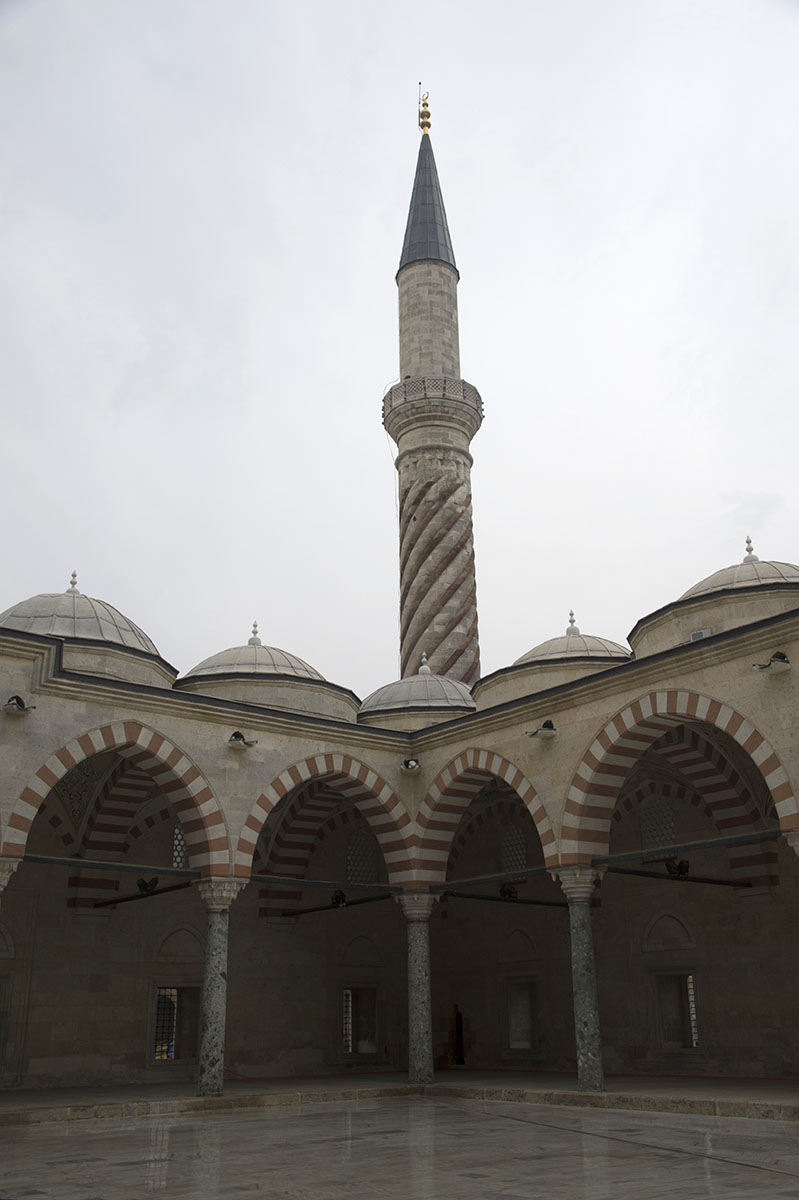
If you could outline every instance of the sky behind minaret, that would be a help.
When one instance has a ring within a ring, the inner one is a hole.
[[[328,678],[363,695],[399,675],[397,523],[393,450],[381,425],[381,396],[398,375],[396,274],[418,151],[417,80],[431,93],[432,137],[458,268],[462,372],[482,393],[487,417],[471,447],[482,668],[488,674],[565,629],[572,606],[582,631],[622,641],[639,617],[670,602],[703,576],[743,558],[747,534],[760,557],[799,562],[799,220],[799,4],[792,0],[581,0],[404,5],[350,0],[214,0],[0,0],[0,108],[5,118],[0,173],[0,339],[4,518],[0,610],[35,593],[64,590],[75,568],[80,589],[123,610],[180,670],[248,637],[255,617],[264,641],[304,657]]]

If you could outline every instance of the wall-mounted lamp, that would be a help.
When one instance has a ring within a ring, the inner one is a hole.
[[[247,739],[243,733],[239,731],[234,731],[228,739],[228,746],[240,750],[253,746],[257,744],[257,739]]]
[[[401,764],[401,770],[405,772],[411,773],[419,771],[420,767],[420,763],[418,759],[414,758],[405,759]]]
[[[557,731],[551,719],[546,719],[537,729],[530,731],[525,731],[525,736],[530,737],[539,736],[545,738],[551,738],[555,736]]]
[[[790,661],[787,655],[781,651],[775,651],[767,663],[757,663],[753,664],[753,668],[760,671],[767,670],[771,670],[777,673],[783,672],[790,669]]]
[[[18,716],[24,715],[35,709],[36,705],[27,705],[20,695],[12,695],[3,706],[3,710],[7,715]]]

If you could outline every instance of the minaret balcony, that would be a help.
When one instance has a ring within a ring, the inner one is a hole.
[[[483,404],[479,393],[474,386],[458,378],[434,377],[409,377],[389,389],[383,399],[383,424],[395,442],[410,427],[426,423],[455,425],[471,438],[481,425],[483,417]]]

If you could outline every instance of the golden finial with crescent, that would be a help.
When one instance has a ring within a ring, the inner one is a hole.
[[[424,94],[420,94],[418,123],[423,135],[429,133],[431,122],[431,116],[428,102],[429,96],[429,92],[424,92]]]

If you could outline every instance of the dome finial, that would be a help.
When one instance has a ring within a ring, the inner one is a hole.
[[[756,563],[760,561],[753,551],[753,544],[750,536],[746,536],[746,547],[747,553],[743,560],[743,563]]]
[[[257,620],[254,620],[252,627],[252,635],[246,644],[253,646],[261,646],[262,644],[261,640],[258,636],[258,625]]]
[[[81,595],[77,587],[77,572],[73,570],[71,576],[70,585],[67,591],[68,594],[72,594]]]
[[[431,123],[431,116],[428,102],[429,96],[429,92],[421,93],[421,81],[419,84],[419,113],[418,120],[419,126],[423,135],[429,134]]]
[[[423,650],[421,657],[421,662],[418,674],[432,674],[428,664],[427,654]]]
[[[580,630],[575,622],[574,609],[569,609],[569,624],[566,630],[566,635],[580,635]]]

